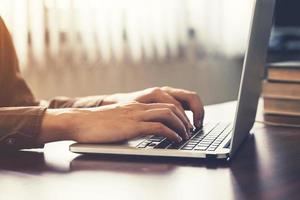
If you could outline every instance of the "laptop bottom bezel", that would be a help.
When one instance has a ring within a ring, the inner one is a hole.
[[[229,159],[230,148],[222,148],[219,150],[211,152],[205,151],[199,151],[171,149],[139,149],[135,147],[115,145],[109,145],[91,144],[87,144],[73,143],[69,148],[71,152],[83,154],[103,154],[118,155],[141,156],[167,157],[190,158],[200,158],[204,159],[206,158],[225,159]]]

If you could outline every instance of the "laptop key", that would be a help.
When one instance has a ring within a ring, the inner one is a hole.
[[[173,142],[167,139],[166,139],[161,142],[156,146],[154,148],[162,149],[167,148],[170,144],[174,143]]]
[[[180,149],[182,150],[192,150],[193,148],[193,146],[186,146],[182,148]]]
[[[199,143],[200,142],[194,141],[190,141],[186,143],[188,144],[186,145],[195,145]]]
[[[202,140],[198,139],[191,139],[190,142],[193,142],[198,143]]]
[[[199,145],[195,147],[195,149],[198,148],[203,148],[207,149],[209,145]]]
[[[167,149],[178,149],[183,145],[179,145],[178,143],[174,143],[170,145]]]
[[[210,147],[206,150],[208,151],[212,151],[216,150],[216,147]]]
[[[145,148],[152,142],[146,141],[144,141],[137,146],[139,148]]]
[[[204,142],[204,140],[199,143],[204,144],[210,144],[214,141],[212,140],[208,140],[210,141],[205,140]]]
[[[194,150],[199,151],[205,151],[207,148],[208,147],[204,147],[198,146],[194,148]]]
[[[159,144],[157,142],[153,142],[147,145],[149,146],[146,147],[153,147]]]
[[[188,145],[183,146],[183,148],[186,147],[192,147],[193,148],[197,145],[192,145],[186,144]]]
[[[167,148],[170,149],[179,149],[187,142],[183,140],[183,141],[179,143],[174,142]]]
[[[160,142],[164,139],[158,138],[150,138],[147,140],[154,142]]]

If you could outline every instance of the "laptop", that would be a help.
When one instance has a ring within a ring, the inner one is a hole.
[[[203,45],[203,48],[210,47],[203,55],[210,55],[212,59],[218,59],[222,57],[225,63],[229,63],[236,59],[233,52],[241,50],[243,54],[241,64],[242,69],[237,98],[237,105],[234,118],[231,123],[217,122],[206,122],[201,129],[194,130],[190,139],[179,143],[171,141],[164,137],[153,134],[153,135],[128,141],[123,143],[107,144],[85,144],[75,143],[70,146],[70,151],[77,153],[108,154],[125,155],[156,156],[169,157],[200,158],[231,159],[238,149],[249,134],[255,120],[256,112],[261,89],[261,85],[269,40],[272,25],[275,0],[261,0],[233,1],[243,6],[245,11],[235,10],[228,6],[224,6],[229,1],[221,0],[216,3],[223,2],[223,14],[227,12],[227,24],[241,26],[225,30],[219,30],[226,25],[217,24],[221,28],[212,29],[219,33],[228,33],[233,35],[237,32],[245,34],[240,42],[246,44],[239,46],[236,42],[234,47],[238,47],[242,49],[231,48],[229,40],[224,42],[214,50],[213,45]],[[236,23],[238,19],[243,17],[239,15],[248,12],[250,16],[240,23]],[[209,8],[202,7],[201,10],[209,10]],[[242,31],[235,31],[240,29],[245,29]]]

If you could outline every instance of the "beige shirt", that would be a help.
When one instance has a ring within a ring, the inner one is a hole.
[[[89,107],[100,106],[102,102],[103,96],[97,96],[71,99],[66,97],[57,97],[47,102],[43,101],[43,104],[36,100],[28,86],[20,74],[18,62],[16,54],[11,37],[3,21],[0,16],[0,97],[0,150],[15,150],[25,148],[41,147],[44,145],[36,143],[36,139],[40,131],[43,118],[45,111],[49,108],[81,107]]]

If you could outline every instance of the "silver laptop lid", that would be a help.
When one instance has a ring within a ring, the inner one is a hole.
[[[255,119],[258,101],[260,95],[261,89],[261,84],[269,40],[272,25],[275,2],[275,0],[256,0],[256,3],[254,9],[249,37],[248,47],[245,55],[243,69],[240,86],[238,98],[238,103],[236,113],[232,139],[231,143],[231,147],[230,157],[234,154],[239,146],[247,136],[254,123]]]

